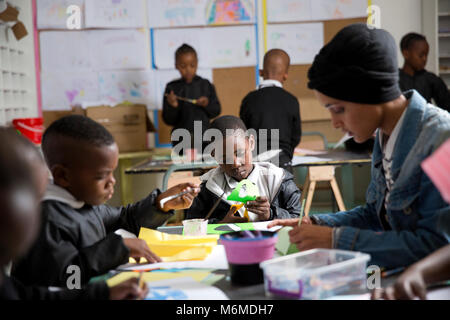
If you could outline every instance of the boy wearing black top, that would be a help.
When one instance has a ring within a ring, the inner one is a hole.
[[[26,286],[13,277],[7,276],[3,271],[8,262],[24,254],[34,241],[39,229],[40,222],[39,201],[45,191],[48,173],[43,160],[37,150],[31,143],[11,129],[0,128],[0,181],[0,246],[0,300],[76,300],[105,299],[132,299],[145,297],[147,291],[145,285],[142,289],[138,287],[137,279],[128,280],[110,288],[103,280],[77,290],[63,289],[53,292],[46,287]]]
[[[180,72],[181,78],[173,81],[166,85],[165,94],[163,101],[163,106],[162,117],[166,124],[173,126],[173,130],[180,129],[187,129],[193,138],[194,128],[194,121],[201,121],[202,128],[202,132],[206,131],[209,125],[210,119],[217,117],[221,111],[221,107],[213,84],[197,75],[196,76],[198,61],[197,53],[191,46],[184,44],[176,50],[175,57],[175,67]],[[174,146],[176,141],[171,141]]]
[[[65,286],[70,275],[68,266],[77,266],[81,277],[80,283],[85,285],[92,277],[97,276],[128,262],[130,257],[138,259],[144,258],[150,263],[161,261],[149,248],[143,239],[124,239],[114,232],[118,229],[124,229],[138,235],[140,227],[155,228],[163,224],[173,213],[173,209],[183,209],[190,206],[193,199],[200,190],[197,185],[188,183],[175,186],[162,193],[158,190],[152,191],[147,197],[136,203],[123,207],[113,207],[103,204],[113,196],[115,181],[113,174],[118,162],[118,148],[112,136],[102,125],[87,117],[76,115],[72,115],[60,119],[51,124],[43,136],[42,147],[45,158],[54,180],[48,185],[42,201],[42,219],[43,224],[35,244],[26,256],[13,266],[13,275],[27,285],[40,285]],[[160,200],[168,196],[176,194],[184,190],[190,192],[169,201],[162,206]]]
[[[279,130],[279,148],[282,150],[279,156],[279,166],[293,172],[290,165],[295,147],[299,144],[301,137],[301,123],[299,105],[297,98],[282,88],[282,84],[287,80],[290,59],[287,53],[280,49],[272,49],[267,52],[264,57],[263,68],[260,73],[264,80],[259,86],[257,90],[251,92],[243,99],[240,110],[240,117],[244,122],[248,129],[254,129],[257,133],[256,147],[261,147],[260,139],[266,139],[258,130],[267,128],[267,150],[274,148],[273,143],[269,137],[271,137],[270,131],[275,129]],[[266,151],[258,149],[258,153]]]
[[[434,74],[425,70],[429,48],[429,46],[424,36],[416,33],[409,33],[402,38],[400,45],[404,60],[403,68],[399,70],[400,83],[400,87],[403,92],[412,89],[416,90],[426,99],[429,104],[432,98],[437,106],[450,112],[450,93],[445,83],[441,78]]]

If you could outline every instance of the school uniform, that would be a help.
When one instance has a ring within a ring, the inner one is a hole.
[[[436,150],[450,135],[450,113],[429,104],[415,89],[404,93],[409,103],[386,143],[378,131],[372,155],[371,180],[366,195],[366,204],[347,211],[330,214],[322,214],[310,216],[317,224],[333,227],[333,248],[338,249],[360,251],[370,254],[371,258],[370,264],[388,268],[407,266],[419,260],[448,243],[442,231],[444,221],[448,221],[450,214],[450,205],[446,203],[434,185],[419,165]]]
[[[404,91],[414,89],[420,93],[427,101],[428,103],[432,103],[431,99],[435,100],[435,105],[445,110],[450,111],[450,93],[444,81],[439,77],[433,73],[423,70],[417,72],[412,76],[406,73],[401,69],[399,69],[399,82],[401,90]]]
[[[299,144],[301,137],[301,123],[299,105],[297,98],[282,88],[282,84],[277,80],[267,79],[262,82],[255,91],[250,92],[242,101],[240,109],[240,117],[248,129],[255,129],[257,134],[256,144],[257,152],[260,153],[266,150],[260,150],[260,139],[265,139],[258,130],[263,129],[267,129],[267,150],[271,150],[275,147],[271,144],[271,130],[275,129],[279,130],[279,144],[278,148],[282,150],[279,156],[279,165],[287,170],[292,171],[290,165],[293,155],[295,147]]]
[[[91,284],[81,289],[70,290],[61,288],[51,289],[46,287],[30,286],[25,286],[14,278],[8,277],[3,273],[3,281],[0,285],[0,300],[47,300],[51,301],[66,300],[109,300],[109,288],[105,282],[103,281]]]
[[[297,218],[300,213],[300,199],[301,193],[295,184],[293,175],[285,170],[267,162],[259,162],[253,164],[254,168],[246,179],[254,183],[257,187],[259,191],[259,195],[267,197],[270,203],[270,216],[268,220],[292,218]],[[209,218],[209,223],[217,223],[225,217],[229,210],[230,206],[238,203],[226,199],[236,187],[238,183],[235,179],[229,176],[219,167],[209,171],[201,177],[201,191],[194,200],[192,206],[186,211],[186,219],[205,218],[210,209],[214,206],[216,200],[221,199],[220,203]],[[250,221],[259,221],[259,217],[255,213],[248,211]],[[243,206],[238,212],[242,218],[244,215],[245,209]]]
[[[154,203],[161,191],[155,190],[142,200],[124,207],[113,207],[106,205],[93,206],[77,200],[66,190],[51,183],[48,188],[42,203],[42,226],[38,237],[34,245],[25,257],[13,265],[12,275],[26,285],[66,286],[66,281],[75,271],[68,272],[68,267],[72,265],[80,267],[81,283],[86,284],[91,277],[97,276],[128,262],[129,256],[129,250],[125,245],[122,237],[113,232],[118,229],[125,229],[137,236],[141,226],[149,228],[155,228],[163,224],[168,218],[172,216],[173,212],[166,213],[157,209]]]
[[[172,90],[177,96],[192,99],[197,99],[203,96],[207,97],[209,100],[209,104],[205,107],[200,106],[189,102],[178,100],[178,107],[174,107],[169,104],[166,97],[164,97],[162,115],[164,122],[169,125],[173,126],[173,130],[180,129],[187,129],[190,133],[194,133],[194,121],[201,121],[202,128],[202,132],[205,132],[209,126],[210,119],[217,117],[221,111],[221,107],[214,86],[208,80],[196,75],[191,83],[185,82],[182,78],[173,81],[167,84],[165,91],[168,95]]]

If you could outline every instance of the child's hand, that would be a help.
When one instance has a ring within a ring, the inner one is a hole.
[[[145,258],[148,262],[149,263],[161,262],[162,260],[155,254],[150,250],[147,244],[144,240],[140,239],[126,238],[128,239],[123,239],[125,245],[130,251],[130,257],[134,258],[139,264],[141,258]]]
[[[194,199],[200,191],[200,187],[198,184],[190,183],[184,183],[172,187],[167,190],[159,195],[156,200],[158,205],[158,208],[163,211],[176,210],[189,208],[191,206]],[[164,207],[160,207],[160,200],[167,197],[184,191],[188,191],[188,193],[164,203]]]
[[[138,280],[137,278],[133,278],[122,282],[121,283],[110,288],[110,294],[109,296],[110,300],[129,300],[134,299],[132,300],[140,299],[138,300],[145,298],[148,292],[148,287],[144,281],[143,288],[139,288]]]
[[[301,225],[300,227],[297,225],[288,233],[290,238],[290,243],[296,244],[297,248],[301,251],[318,248],[322,248],[331,249],[332,245],[332,228],[323,226],[320,226],[309,224]]]
[[[298,222],[299,220],[298,218],[295,218],[291,219],[276,219],[269,223],[267,227],[270,228],[276,226],[289,226],[293,227],[298,226]],[[309,225],[314,224],[312,220],[308,217],[303,217],[302,220],[302,226],[303,224],[307,224]]]
[[[209,99],[207,97],[203,96],[197,99],[197,105],[204,107],[208,106],[209,102]]]
[[[222,223],[244,223],[249,221],[244,217],[236,216],[233,215],[238,211],[237,207],[231,207],[227,214],[222,221],[219,222]]]
[[[250,211],[258,215],[259,219],[259,221],[265,221],[269,219],[270,217],[270,202],[269,202],[267,197],[257,197],[255,201],[248,201],[246,204],[246,208]]]
[[[417,297],[423,300],[426,300],[427,285],[424,278],[422,273],[419,269],[412,266],[402,273],[393,285],[383,289],[373,290],[371,298],[374,300],[380,299],[391,300],[401,299],[403,300],[407,299],[411,300]]]
[[[169,104],[173,107],[178,107],[178,101],[176,96],[173,90],[171,90],[169,94],[166,94],[167,100]]]

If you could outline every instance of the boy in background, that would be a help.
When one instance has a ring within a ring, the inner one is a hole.
[[[404,64],[402,69],[399,69],[400,83],[400,87],[402,91],[406,91],[412,89],[416,90],[426,99],[429,104],[432,98],[437,106],[445,110],[450,111],[450,93],[444,81],[439,77],[433,73],[426,71],[425,67],[429,50],[429,45],[424,36],[416,33],[407,33],[402,39],[400,45],[401,51],[404,58]]]
[[[89,118],[77,115],[72,115],[60,119],[51,124],[44,134],[42,142],[42,148],[48,166],[52,174],[53,180],[48,186],[43,199],[42,208],[43,225],[36,243],[26,256],[13,266],[13,275],[27,285],[41,285],[64,286],[68,277],[68,266],[74,265],[80,268],[82,285],[92,277],[103,274],[129,261],[129,256],[139,260],[143,257],[150,263],[160,261],[142,239],[124,239],[113,232],[118,229],[124,229],[138,235],[140,227],[155,228],[163,224],[173,213],[173,209],[183,209],[189,207],[199,190],[197,185],[186,183],[171,188],[163,193],[156,189],[140,202],[123,207],[113,207],[103,204],[113,196],[115,180],[113,174],[118,162],[118,148],[112,136],[103,126]],[[160,199],[187,190],[189,193],[165,203],[164,208],[160,206]]]
[[[201,190],[186,214],[186,219],[199,218],[205,218],[210,210],[218,203],[208,220],[212,223],[226,223],[247,222],[244,217],[245,207],[240,208],[237,213],[229,207],[235,203],[226,199],[236,187],[241,180],[248,179],[257,186],[260,196],[254,201],[248,201],[246,205],[250,221],[265,221],[275,219],[282,219],[298,217],[300,212],[300,205],[299,201],[301,194],[294,181],[293,174],[268,162],[252,162],[252,154],[255,144],[254,136],[248,134],[247,129],[241,119],[234,116],[223,116],[216,119],[211,123],[210,130],[215,130],[219,134],[220,141],[214,141],[215,148],[212,155],[220,165],[216,168],[211,170],[202,176]]]
[[[9,128],[0,128],[0,184],[0,245],[1,249],[0,254],[0,300],[80,300],[103,299],[133,299],[145,297],[147,289],[138,287],[137,280],[127,281],[110,288],[102,281],[87,286],[78,290],[63,289],[58,291],[50,291],[47,287],[25,286],[16,279],[8,276],[4,272],[5,266],[11,261],[23,255],[29,248],[34,241],[38,233],[41,220],[39,202],[46,189],[48,173],[43,160],[35,147],[28,141]]]
[[[195,49],[186,44],[184,44],[175,51],[175,67],[180,72],[181,78],[173,81],[166,85],[165,94],[163,101],[163,106],[162,117],[166,124],[173,126],[172,131],[179,129],[185,129],[189,131],[193,137],[194,129],[194,121],[201,121],[203,133],[208,127],[211,119],[217,117],[221,111],[221,107],[213,84],[197,75],[198,58]],[[192,138],[191,143],[193,149],[194,147],[194,142]],[[176,145],[175,140],[171,144]],[[197,150],[199,153],[203,150]]]
[[[272,149],[272,144],[270,130],[279,130],[279,148],[282,150],[279,156],[279,166],[286,169],[292,173],[291,161],[295,147],[299,144],[301,137],[301,124],[299,104],[297,98],[283,89],[283,83],[287,80],[290,61],[288,54],[284,51],[280,49],[271,49],[264,55],[263,70],[260,70],[260,75],[264,79],[257,90],[251,92],[243,99],[240,110],[240,117],[248,129],[255,129],[258,135],[256,141],[256,147],[261,146],[260,139],[266,139],[266,137],[262,137],[259,132],[260,129],[267,129],[267,150]],[[256,150],[260,153],[266,150]]]

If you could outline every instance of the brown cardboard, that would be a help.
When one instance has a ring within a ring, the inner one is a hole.
[[[147,149],[146,135],[147,131],[147,111],[145,105],[119,105],[114,107],[106,106],[88,107],[86,110],[86,115],[106,127],[113,136],[119,148],[120,153],[126,152],[141,151]]]
[[[17,21],[18,19],[19,11],[15,8],[8,4],[6,9],[0,13],[0,20],[4,21],[5,22]]]
[[[26,36],[28,35],[27,29],[21,21],[18,21],[12,28],[13,33],[16,39],[16,40],[20,40]]]
[[[156,132],[153,124],[148,117],[145,105],[134,104],[136,105],[118,105],[114,107],[106,106],[101,106],[89,107],[84,110],[78,107],[74,108],[70,111],[43,111],[44,127],[48,127],[52,122],[62,117],[73,114],[81,114],[89,117],[105,126],[113,136],[118,146],[121,153],[127,152],[140,151],[148,149],[146,140],[147,136],[146,132]]]

